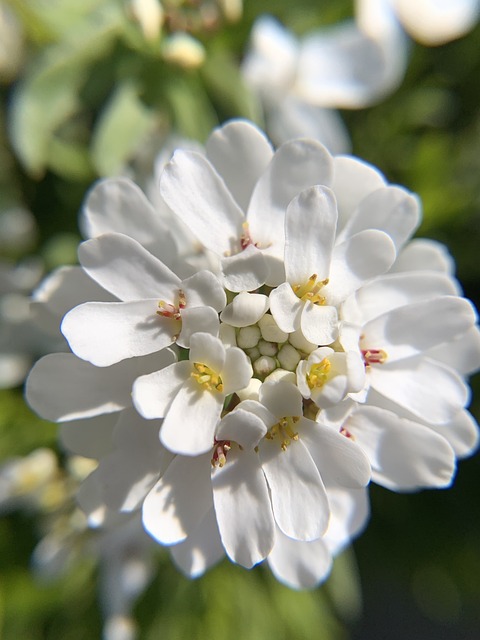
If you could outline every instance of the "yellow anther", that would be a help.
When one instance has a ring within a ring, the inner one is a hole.
[[[318,274],[312,274],[304,284],[297,284],[292,286],[292,288],[297,297],[304,301],[311,301],[313,304],[324,305],[326,301],[325,297],[320,295],[319,292],[321,288],[327,285],[330,280],[327,278],[317,283]]]
[[[292,441],[299,441],[299,434],[293,428],[300,419],[298,416],[288,416],[280,418],[279,422],[271,427],[265,436],[266,439],[273,440],[278,435],[282,440],[280,445],[282,450],[285,451]]]
[[[318,389],[323,387],[328,380],[331,367],[331,363],[328,358],[324,358],[321,362],[313,364],[310,369],[306,376],[307,383],[310,389],[316,388]]]
[[[194,371],[191,372],[192,377],[196,379],[197,383],[205,389],[211,391],[223,392],[223,382],[220,376],[207,366],[201,363],[194,363]]]

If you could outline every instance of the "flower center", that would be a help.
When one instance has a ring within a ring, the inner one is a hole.
[[[321,362],[313,364],[310,369],[306,376],[307,383],[310,389],[316,388],[319,389],[323,387],[328,380],[331,367],[331,363],[328,358],[324,358]]]
[[[179,289],[178,294],[178,302],[177,306],[166,302],[163,300],[161,300],[157,303],[159,308],[156,312],[159,316],[181,321],[181,312],[186,306],[186,298],[185,294],[183,290]]]
[[[209,391],[223,392],[223,382],[220,376],[206,365],[201,363],[193,363],[194,369],[191,374],[200,386]]]
[[[227,460],[226,456],[228,452],[231,448],[231,443],[229,440],[225,440],[217,441],[215,438],[213,453],[211,463],[214,468],[218,467],[222,468],[225,464]]]
[[[292,288],[297,297],[306,302],[309,301],[314,304],[323,305],[326,303],[325,297],[320,295],[319,292],[322,288],[328,284],[329,280],[328,278],[322,281],[317,282],[318,274],[312,274],[306,282],[302,284],[292,285]]]
[[[281,447],[284,452],[292,441],[298,441],[299,437],[298,432],[295,431],[295,426],[301,418],[297,416],[288,416],[280,419],[280,421],[271,427],[265,436],[266,439],[273,440],[278,436],[281,440]]]
[[[385,350],[379,349],[368,349],[366,350],[361,350],[362,355],[366,366],[370,366],[372,364],[383,364],[387,360],[388,356]]]

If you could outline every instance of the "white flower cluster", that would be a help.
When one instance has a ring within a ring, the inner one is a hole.
[[[362,529],[368,517],[367,488],[370,479],[395,491],[450,485],[457,457],[469,455],[477,445],[478,427],[465,408],[469,398],[465,377],[480,365],[480,336],[472,303],[462,297],[446,250],[432,240],[410,240],[420,221],[420,201],[405,189],[390,185],[376,169],[354,157],[332,157],[320,143],[306,139],[289,141],[274,151],[262,132],[246,121],[232,121],[211,133],[204,152],[178,149],[158,180],[163,204],[155,210],[137,186],[125,178],[100,181],[87,196],[81,224],[90,238],[79,246],[80,266],[55,272],[38,297],[48,314],[76,305],[63,318],[62,331],[73,353],[50,354],[37,362],[27,381],[27,401],[45,418],[61,422],[61,440],[69,450],[100,461],[79,492],[79,501],[93,525],[113,525],[120,512],[142,511],[144,528],[159,542],[170,547],[173,559],[186,574],[196,577],[225,555],[247,568],[266,559],[276,577],[294,588],[312,587],[328,575],[332,558]]]

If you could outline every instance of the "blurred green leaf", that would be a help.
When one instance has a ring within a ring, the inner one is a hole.
[[[165,80],[164,92],[170,109],[174,127],[180,134],[188,138],[204,141],[218,123],[218,119],[202,84],[194,73],[188,74],[179,73]]]
[[[48,149],[51,135],[59,125],[72,115],[78,107],[78,90],[83,78],[83,69],[76,67],[67,66],[54,69],[48,69],[32,74],[18,86],[13,98],[13,103],[10,114],[10,135],[12,144],[21,162],[32,175],[40,177],[44,171],[48,155]]]
[[[133,83],[127,81],[117,88],[101,115],[94,132],[92,143],[92,159],[95,167],[100,175],[113,175],[119,173],[133,153],[140,147],[142,139],[154,127],[156,116],[140,100],[137,89]]]
[[[212,94],[226,118],[237,117],[244,117],[258,122],[260,117],[260,106],[243,81],[238,65],[228,51],[218,50],[209,54],[202,68],[201,73],[207,87]]]
[[[94,179],[95,173],[91,163],[89,151],[86,146],[65,141],[57,137],[53,137],[50,142],[48,153],[47,163],[49,168],[59,175],[67,179],[88,181]]]
[[[29,72],[19,84],[14,94],[10,111],[10,135],[13,146],[20,160],[29,172],[36,177],[41,177],[46,167],[50,151],[49,147],[53,133],[80,108],[79,91],[89,72],[89,65],[95,60],[104,56],[111,47],[120,29],[122,14],[113,7],[106,6],[102,11],[90,14],[86,20],[77,24],[68,41],[50,46],[36,62],[32,64]]]

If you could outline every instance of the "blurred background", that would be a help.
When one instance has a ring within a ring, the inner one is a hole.
[[[232,117],[247,117],[265,126],[265,109],[240,72],[240,64],[247,51],[252,26],[260,14],[273,14],[297,36],[354,16],[352,2],[345,0],[278,0],[158,1],[84,0],[11,0],[0,2],[0,415],[0,639],[5,640],[80,640],[102,637],[103,617],[110,607],[105,565],[114,546],[98,532],[88,532],[72,500],[78,483],[90,471],[89,461],[67,457],[57,443],[56,426],[37,418],[24,403],[22,382],[31,363],[55,344],[56,336],[38,335],[29,323],[28,296],[46,273],[62,264],[74,264],[80,235],[76,220],[87,188],[99,177],[124,173],[146,182],[156,155],[171,134],[204,142],[212,127]],[[249,572],[225,561],[195,582],[184,578],[158,546],[149,547],[133,572],[132,592],[125,596],[142,640],[195,638],[252,640],[267,638],[309,640],[402,640],[410,636],[430,640],[476,640],[480,635],[480,460],[478,456],[460,462],[454,485],[448,490],[399,495],[371,486],[371,522],[353,546],[337,559],[330,580],[313,592],[294,592],[280,584],[261,566]],[[351,152],[379,167],[388,179],[421,195],[425,219],[417,234],[444,242],[456,260],[456,272],[467,296],[480,306],[480,26],[476,25],[465,37],[431,48],[408,39],[408,69],[395,91],[365,108],[339,110]],[[479,378],[473,379],[472,413],[480,419]]]

